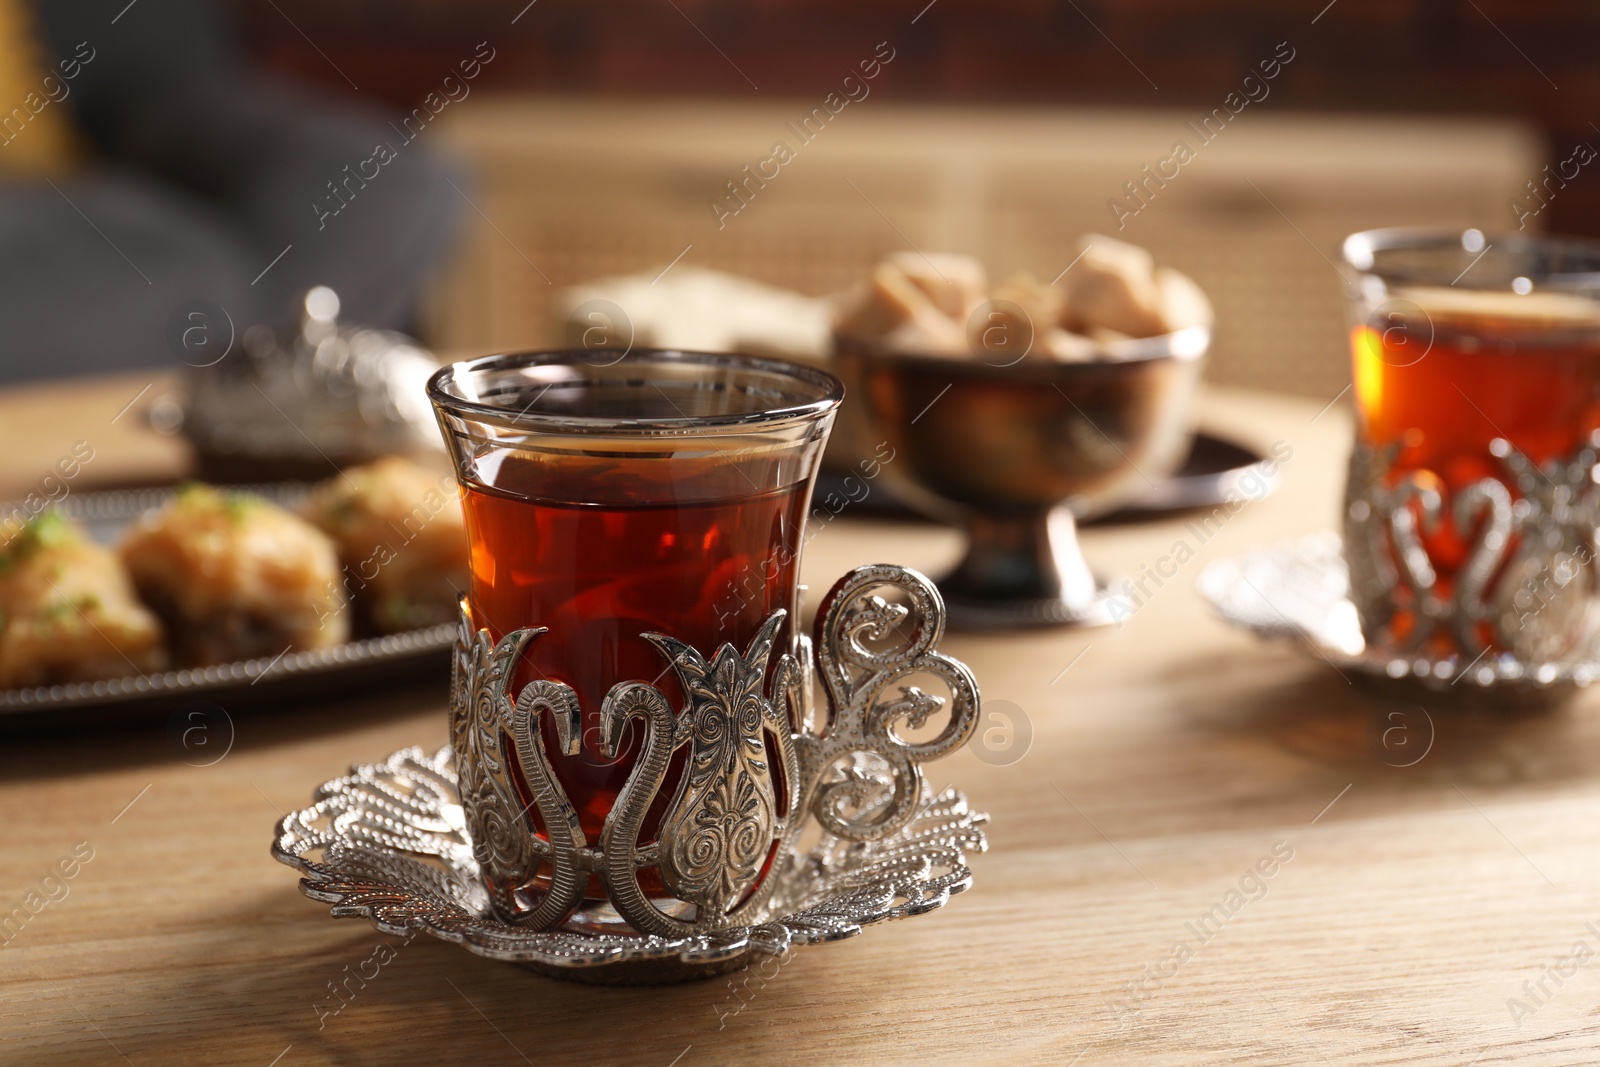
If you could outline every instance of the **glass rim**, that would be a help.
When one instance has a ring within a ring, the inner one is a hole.
[[[436,411],[527,432],[570,432],[650,435],[763,430],[791,423],[813,421],[837,409],[846,391],[841,380],[828,371],[798,363],[743,354],[672,348],[631,347],[624,349],[560,348],[498,353],[447,363],[428,379],[427,394]],[[816,399],[757,410],[713,415],[644,418],[521,411],[473,400],[450,389],[467,374],[545,366],[563,366],[601,370],[621,364],[625,360],[638,364],[696,365],[731,370],[753,370],[805,383],[819,393]],[[610,353],[616,356],[608,363],[596,362]]]
[[[1527,279],[1535,287],[1547,290],[1600,289],[1600,241],[1577,236],[1507,232],[1488,232],[1475,228],[1417,226],[1379,228],[1351,233],[1341,244],[1341,264],[1361,276],[1376,277],[1384,281],[1418,285],[1441,284],[1437,278],[1424,270],[1399,268],[1383,269],[1377,258],[1388,251],[1451,249],[1482,256],[1492,249],[1527,251],[1539,248],[1563,250],[1588,256],[1597,266],[1592,271],[1555,271],[1540,273]],[[1468,290],[1493,291],[1516,291],[1508,284],[1483,285],[1470,278],[1459,277],[1444,284]]]

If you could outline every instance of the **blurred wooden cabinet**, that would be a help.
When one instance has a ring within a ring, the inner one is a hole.
[[[1534,134],[1518,124],[1494,120],[1360,118],[1243,111],[1206,144],[1193,128],[1205,113],[912,105],[867,100],[847,106],[806,142],[796,128],[821,100],[760,103],[481,97],[440,117],[439,131],[475,168],[469,235],[438,290],[430,314],[431,339],[440,349],[470,351],[554,343],[549,301],[555,288],[609,274],[661,270],[674,260],[730,271],[819,296],[845,288],[885,252],[912,247],[980,255],[997,276],[1024,269],[1047,281],[1067,267],[1078,234],[1100,231],[1150,248],[1159,261],[1189,272],[1210,293],[1219,315],[1211,379],[1331,399],[1348,381],[1336,260],[1340,238],[1358,229],[1401,224],[1504,228],[1509,202],[1540,169],[1543,149]],[[1144,179],[1182,140],[1194,156],[1161,184]],[[793,155],[786,164],[761,166],[780,141]],[[1142,206],[1127,193],[1129,181],[1143,183]],[[1139,212],[1117,220],[1113,199]]]

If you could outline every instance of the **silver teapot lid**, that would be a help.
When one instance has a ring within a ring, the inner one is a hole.
[[[342,325],[338,320],[340,299],[330,287],[318,286],[308,290],[300,304],[299,331],[285,339],[267,325],[254,325],[243,334],[241,350],[190,374],[181,417],[181,430],[202,452],[260,459],[326,459],[341,465],[386,455],[439,451],[442,445],[426,394],[426,381],[439,367],[430,354],[409,337],[390,330]]]

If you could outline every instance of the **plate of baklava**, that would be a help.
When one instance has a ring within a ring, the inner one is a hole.
[[[172,487],[77,494],[0,530],[0,717],[64,709],[180,705],[186,697],[210,699],[346,689],[414,675],[419,668],[444,661],[454,637],[457,596],[467,588],[467,543],[453,475],[393,456],[343,471],[324,482],[237,486],[190,483]]]

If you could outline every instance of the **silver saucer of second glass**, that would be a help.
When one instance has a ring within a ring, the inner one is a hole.
[[[1326,532],[1267,545],[1208,565],[1197,580],[1198,591],[1222,621],[1263,638],[1289,640],[1351,680],[1365,682],[1396,695],[1514,709],[1546,707],[1559,703],[1600,679],[1600,630],[1591,612],[1589,637],[1578,654],[1555,662],[1526,662],[1508,653],[1487,651],[1472,659],[1459,655],[1435,656],[1416,651],[1370,646],[1363,637],[1355,604],[1350,600],[1348,574],[1339,535]]]

